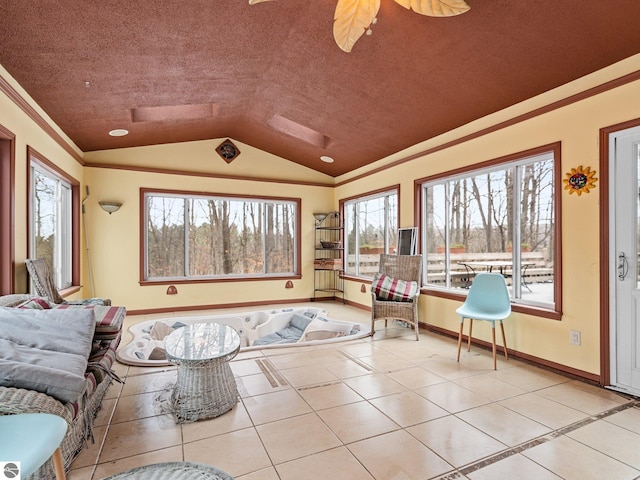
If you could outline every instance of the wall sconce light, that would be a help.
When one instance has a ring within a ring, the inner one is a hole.
[[[98,203],[102,209],[110,214],[119,210],[123,203],[106,201],[102,201]]]

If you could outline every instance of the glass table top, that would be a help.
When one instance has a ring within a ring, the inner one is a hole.
[[[211,322],[187,325],[177,329],[165,338],[165,347],[167,355],[173,358],[181,360],[210,360],[226,356],[237,351],[240,346],[240,337],[236,330],[227,325]]]

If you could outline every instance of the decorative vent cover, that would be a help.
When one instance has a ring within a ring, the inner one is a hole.
[[[216,149],[216,151],[227,163],[231,163],[240,153],[239,149],[235,146],[231,140],[227,139],[219,145]]]

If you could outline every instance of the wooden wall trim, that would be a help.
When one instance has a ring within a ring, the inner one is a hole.
[[[15,175],[15,135],[0,124],[0,295],[15,293]]]

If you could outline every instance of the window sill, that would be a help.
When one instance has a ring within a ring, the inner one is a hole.
[[[68,296],[78,292],[81,290],[81,286],[71,286],[64,289],[60,290],[59,291],[61,297],[65,298]]]
[[[220,278],[191,278],[187,279],[183,278],[150,280],[140,280],[139,285],[143,286],[164,285],[187,284],[219,283],[232,282],[264,281],[298,280],[303,277],[300,275],[284,275],[282,276],[252,276],[242,277]]]

